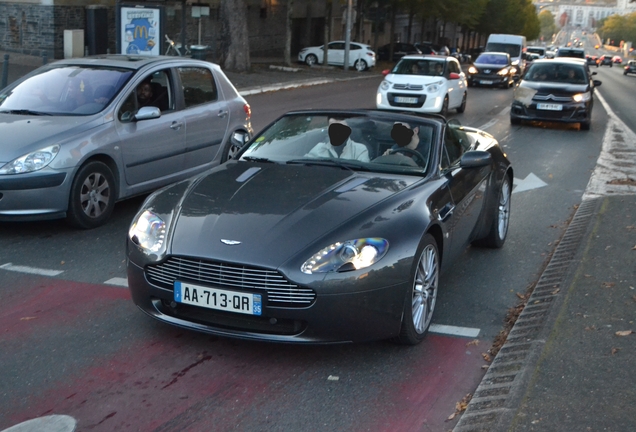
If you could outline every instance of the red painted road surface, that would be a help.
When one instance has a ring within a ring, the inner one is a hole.
[[[72,415],[78,422],[78,431],[226,431],[310,431],[314,430],[363,431],[448,431],[456,422],[446,420],[454,411],[456,402],[476,388],[483,374],[481,352],[488,348],[483,340],[479,346],[467,346],[468,339],[431,335],[418,347],[404,347],[385,342],[352,345],[308,346],[257,343],[222,339],[167,326],[146,316],[133,305],[126,288],[87,284],[2,272],[0,287],[0,398],[0,430],[29,419],[50,414]]]

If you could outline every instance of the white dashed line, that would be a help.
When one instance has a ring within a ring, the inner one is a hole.
[[[35,274],[45,276],[56,276],[64,272],[63,271],[43,269],[25,266],[15,266],[11,263],[7,263],[0,266],[0,268],[5,270],[24,273]]]
[[[108,280],[103,283],[109,285],[114,285],[128,288],[128,285],[127,278],[120,278],[116,277]]]
[[[432,333],[448,335],[456,336],[469,337],[476,337],[480,334],[480,329],[476,328],[459,327],[455,326],[445,325],[431,324],[428,330]]]

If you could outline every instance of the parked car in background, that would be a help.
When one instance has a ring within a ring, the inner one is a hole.
[[[349,51],[349,67],[352,67],[359,71],[364,71],[376,65],[376,55],[369,45],[354,42],[350,42]],[[306,64],[310,66],[323,63],[324,55],[324,46],[302,48],[298,56],[298,61]],[[333,41],[328,44],[328,61],[330,65],[344,66],[345,48],[345,41]]]
[[[127,278],[133,302],[146,314],[166,324],[225,337],[288,343],[330,343],[393,339],[408,346],[420,343],[429,331],[441,286],[440,275],[470,245],[501,249],[507,237],[514,174],[512,166],[495,138],[486,132],[435,116],[428,117],[370,110],[313,110],[287,113],[251,140],[237,159],[150,195],[134,218],[127,235]],[[339,157],[332,146],[346,146]],[[152,327],[152,331],[163,332],[164,328]],[[347,152],[349,147],[364,150]]]
[[[413,54],[420,54],[422,53],[415,45],[406,43],[397,42],[393,44],[393,56],[391,60],[395,62],[399,61],[404,55]],[[377,58],[383,61],[389,61],[391,44],[387,44],[379,48],[378,47]]]
[[[439,54],[434,48],[432,43],[428,42],[421,42],[417,43],[414,43],[414,45],[422,54],[429,55],[435,55]]]
[[[606,65],[612,67],[613,65],[612,57],[609,55],[602,55],[599,59],[599,66],[604,66]]]
[[[553,121],[569,123],[579,123],[581,130],[589,130],[591,125],[594,89],[601,85],[601,81],[591,79],[597,72],[591,72],[585,62],[578,59],[556,58],[535,61],[528,69],[515,89],[510,114],[510,122],[515,125],[520,124],[522,120]]]
[[[462,71],[459,62],[452,56],[434,56],[412,55],[403,57],[393,69],[383,71],[385,78],[378,88],[376,96],[376,108],[383,109],[405,111],[413,111],[423,113],[439,113],[445,116],[449,109],[455,109],[460,113],[465,110],[467,95],[467,84],[465,75]]]
[[[636,74],[636,60],[629,60],[627,64],[625,65],[623,73],[625,75],[632,73]]]
[[[622,64],[622,57],[617,55],[616,55],[612,57],[612,63],[617,64]]]
[[[469,86],[481,85],[494,86],[504,88],[510,88],[514,83],[514,77],[517,73],[517,69],[512,64],[509,54],[501,52],[484,52],[478,57],[468,69],[467,82]]]
[[[575,58],[585,59],[585,53],[584,49],[580,48],[570,47],[559,47],[556,52],[555,58],[570,57]]]
[[[0,134],[3,138],[0,150],[0,220],[40,220],[66,217],[71,226],[91,228],[104,224],[112,213],[116,201],[144,193],[189,177],[231,158],[252,134],[250,105],[239,94],[218,65],[190,58],[155,56],[103,55],[57,61],[41,67],[0,92]]]

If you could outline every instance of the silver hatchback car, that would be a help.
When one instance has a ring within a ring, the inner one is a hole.
[[[0,212],[0,220],[40,220],[66,217],[71,225],[85,229],[99,226],[106,222],[118,200],[145,193],[196,174],[230,159],[253,134],[250,107],[218,66],[208,62],[178,57],[107,55],[58,61],[41,67],[0,92]]]

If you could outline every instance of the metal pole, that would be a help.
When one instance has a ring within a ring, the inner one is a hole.
[[[7,86],[8,76],[9,56],[9,54],[4,54],[4,58],[2,74],[2,79],[1,88],[5,88]]]
[[[345,45],[344,64],[344,71],[348,71],[349,67],[350,49],[350,36],[351,32],[352,10],[352,0],[348,0],[347,4],[346,17]]]
[[[46,51],[45,52],[44,51],[42,55],[43,61],[43,65],[46,65],[48,62],[48,55]]]
[[[181,55],[185,56],[186,54],[186,0],[182,0],[182,5],[181,26],[181,49],[183,54]]]

